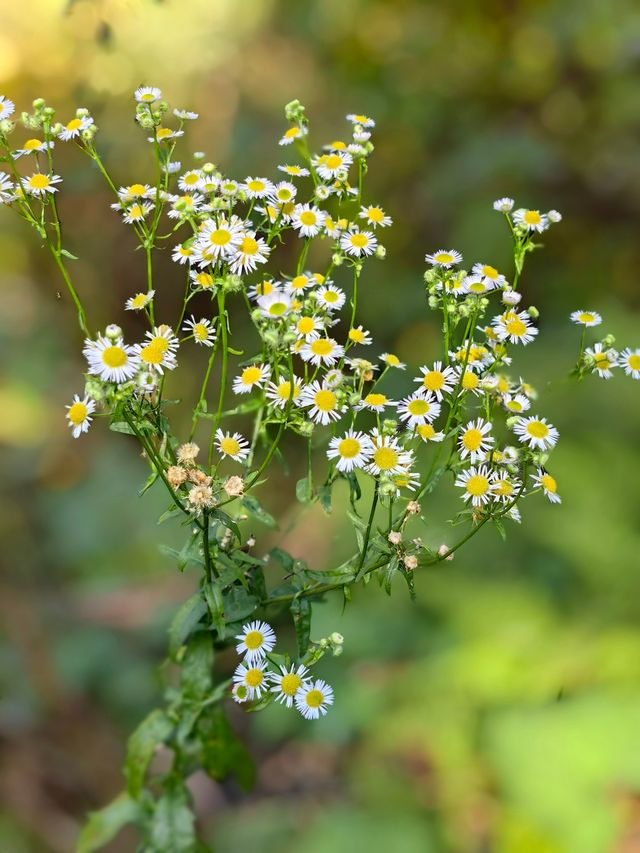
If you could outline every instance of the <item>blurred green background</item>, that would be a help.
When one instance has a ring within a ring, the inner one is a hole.
[[[0,90],[23,108],[42,95],[66,117],[77,106],[88,106],[101,128],[99,144],[118,184],[152,175],[148,149],[132,120],[131,91],[142,83],[158,85],[173,104],[201,113],[179,155],[186,167],[192,151],[203,150],[230,175],[269,174],[290,156],[275,144],[284,126],[282,105],[296,96],[307,106],[315,145],[344,134],[346,112],[371,113],[378,122],[366,196],[394,216],[386,263],[369,265],[362,320],[376,337],[376,352],[392,349],[414,370],[438,353],[438,330],[423,309],[423,253],[448,245],[509,273],[509,239],[490,202],[503,194],[540,209],[559,208],[566,218],[545,236],[546,249],[530,258],[522,287],[542,313],[540,338],[515,367],[541,390],[540,410],[562,430],[553,465],[564,503],[554,508],[540,498],[525,504],[522,528],[511,525],[506,545],[487,527],[456,559],[417,577],[417,602],[411,605],[400,585],[389,599],[371,583],[345,610],[336,598],[316,608],[312,635],[345,634],[345,654],[321,665],[337,696],[329,717],[310,726],[277,706],[252,718],[233,712],[234,722],[259,758],[258,784],[250,795],[196,776],[191,784],[204,833],[217,852],[393,853],[591,853],[640,851],[640,464],[638,385],[622,378],[573,384],[564,380],[578,344],[566,314],[577,308],[598,309],[621,345],[640,345],[637,230],[640,207],[640,8],[635,0],[388,0],[243,0],[76,0],[26,0],[0,9]],[[156,545],[179,534],[154,522],[165,504],[159,491],[137,500],[146,470],[127,437],[109,433],[99,421],[82,441],[73,442],[62,416],[83,368],[73,313],[45,249],[6,211],[0,210],[0,432],[2,467],[0,614],[0,850],[11,853],[71,851],[82,815],[118,792],[125,735],[160,696],[166,624],[197,578],[180,575]],[[81,256],[72,269],[96,325],[120,319],[122,302],[144,282],[143,265],[98,176],[76,152],[60,151],[61,207],[70,250]],[[330,566],[351,534],[338,506],[330,518],[313,509],[295,531],[275,537],[259,530],[258,549],[282,543],[317,567]],[[455,540],[445,521],[457,501],[447,489],[425,504],[431,543]],[[287,520],[294,512],[293,477],[267,505]],[[183,281],[165,261],[164,304]],[[109,850],[133,851],[136,839],[124,833]]]

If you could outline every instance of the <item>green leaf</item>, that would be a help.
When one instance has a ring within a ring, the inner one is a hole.
[[[203,584],[203,591],[211,617],[213,625],[221,639],[224,635],[225,629],[224,604],[221,592],[216,582],[212,582]]]
[[[361,497],[361,490],[360,485],[355,472],[350,472],[345,475],[348,481],[350,490],[350,502],[353,507],[355,502],[359,501]]]
[[[198,724],[198,735],[201,745],[201,752],[200,756],[203,769],[214,779],[223,779],[232,772],[242,788],[247,789],[251,787],[254,781],[255,769],[252,761],[244,746],[239,740],[231,728],[220,705],[213,705],[208,707],[201,717]]]
[[[182,662],[181,679],[181,687],[186,698],[199,699],[205,698],[212,688],[213,682],[212,676],[214,655],[212,633],[205,631],[200,631],[190,639]]]
[[[182,783],[173,782],[163,795],[158,801],[153,815],[150,850],[154,853],[192,853],[196,850],[196,840],[194,823],[195,819],[190,806],[187,790]]]
[[[269,556],[278,561],[282,566],[286,573],[291,573],[294,568],[294,558],[287,552],[277,547],[273,547],[269,552]]]
[[[78,260],[78,257],[72,254],[72,253],[65,249],[59,249],[59,254],[71,260]]]
[[[298,501],[304,504],[310,503],[312,499],[312,486],[309,478],[305,476],[296,483],[296,497]]]
[[[155,709],[143,720],[130,737],[128,741],[124,772],[127,783],[127,790],[131,797],[137,798],[142,790],[148,766],[158,746],[168,739],[173,729],[173,724],[162,709]]]
[[[277,529],[278,527],[277,523],[273,516],[264,509],[256,498],[252,495],[244,495],[241,500],[241,504],[248,512],[251,516],[255,518],[266,526],[273,529]]]
[[[222,524],[233,532],[239,542],[242,542],[240,530],[236,522],[233,518],[223,511],[218,509],[215,509],[210,512],[210,517],[217,520]]]
[[[331,500],[332,502],[332,488],[331,484],[326,484],[319,487],[317,491],[317,496],[320,504],[325,512],[325,513],[330,514],[332,510]]]
[[[200,590],[184,602],[172,620],[169,630],[169,651],[170,655],[174,660],[180,647],[183,645],[191,633],[198,624],[208,608]]]
[[[110,423],[109,428],[112,431],[131,435],[135,435],[134,431],[129,424],[125,420],[120,422],[116,422]]]
[[[131,799],[127,793],[123,792],[110,803],[100,810],[89,813],[88,820],[81,831],[77,842],[76,853],[91,853],[101,848],[114,838],[119,831],[127,824],[136,822],[141,816],[140,806],[135,800]]]
[[[178,517],[182,515],[182,511],[177,507],[173,506],[173,507],[164,512],[159,518],[156,525],[161,525],[166,521],[172,518]]]
[[[259,600],[242,587],[234,586],[224,594],[224,614],[227,622],[238,622],[246,619],[254,613],[259,604]]]
[[[311,622],[312,609],[310,600],[305,597],[300,597],[292,600],[290,607],[295,627],[299,656],[303,657],[307,650],[309,645]]]
[[[393,578],[397,572],[399,567],[399,561],[397,556],[394,556],[386,566],[381,574],[382,576],[385,592],[389,595],[391,595],[391,587]]]

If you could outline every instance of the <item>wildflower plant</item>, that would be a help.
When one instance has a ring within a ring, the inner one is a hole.
[[[98,129],[87,108],[60,120],[41,98],[19,119],[29,138],[14,123],[14,103],[0,96],[0,203],[28,223],[48,248],[69,292],[83,337],[84,382],[65,409],[72,436],[79,439],[99,418],[137,442],[150,470],[142,493],[155,486],[164,490],[168,506],[160,521],[179,518],[185,530],[184,547],[171,553],[180,569],[193,568],[198,576],[198,590],[180,607],[170,627],[169,658],[179,676],[166,689],[165,703],[144,719],[128,741],[124,793],[90,819],[80,839],[80,850],[98,850],[126,821],[137,824],[148,850],[193,850],[197,843],[186,780],[199,767],[218,780],[233,773],[241,784],[251,784],[251,761],[224,715],[229,699],[254,712],[278,701],[286,712],[315,721],[334,705],[333,689],[321,678],[323,656],[341,653],[343,638],[337,634],[311,641],[312,604],[336,589],[349,600],[353,586],[375,579],[389,594],[394,577],[402,578],[413,597],[415,572],[449,559],[488,522],[503,530],[507,521],[520,522],[522,501],[538,493],[559,504],[557,483],[547,466],[559,433],[539,408],[536,392],[511,366],[519,348],[536,343],[538,310],[523,306],[519,283],[527,256],[560,214],[515,207],[511,198],[494,201],[513,242],[514,269],[501,272],[483,259],[467,268],[458,249],[428,251],[424,279],[427,306],[442,318],[442,354],[411,377],[395,353],[374,354],[373,334],[358,321],[358,300],[369,265],[384,260],[383,234],[393,221],[382,206],[365,198],[364,180],[373,150],[373,119],[349,114],[347,136],[311,153],[305,109],[296,100],[285,107],[288,126],[278,143],[287,160],[269,177],[229,178],[199,155],[186,170],[173,157],[196,113],[169,108],[156,87],[140,87],[135,93],[135,117],[155,163],[156,181],[119,184],[107,169],[97,148]],[[93,328],[72,273],[74,256],[65,246],[57,203],[64,184],[53,163],[60,145],[73,145],[96,165],[113,197],[112,209],[133,232],[145,259],[146,289],[129,295],[122,309],[135,318],[135,339],[126,340],[118,318],[104,329]],[[353,554],[340,565],[322,571],[277,547],[264,556],[247,524],[277,525],[256,495],[281,457],[286,434],[307,462],[307,474],[292,488],[298,501],[331,511],[333,487],[345,482],[354,537]],[[640,349],[614,350],[611,335],[585,343],[602,319],[595,311],[577,310],[570,319],[583,328],[574,375],[609,377],[618,367],[633,379],[640,379]],[[445,477],[460,494],[460,511],[453,521],[465,529],[454,544],[430,547],[419,534],[428,531],[421,505]],[[167,376],[180,373],[182,351],[199,346],[207,356],[197,401],[168,399]],[[166,316],[155,300],[168,286],[155,278],[155,252],[168,243],[184,295],[177,316]],[[264,619],[289,609],[298,645],[295,654],[276,651],[276,632]],[[255,331],[251,351],[240,350],[233,340],[243,313]],[[394,370],[404,375],[401,399],[389,399],[386,379]],[[296,261],[282,272],[272,256],[282,246],[295,249]],[[172,756],[167,771],[154,770],[151,758],[162,747]],[[232,646],[242,659],[231,674],[224,650]],[[190,424],[186,433],[175,433],[177,422]],[[318,477],[318,459],[325,461],[324,476]],[[189,417],[175,417],[179,406]]]

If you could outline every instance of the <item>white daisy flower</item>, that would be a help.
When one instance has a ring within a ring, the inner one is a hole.
[[[300,139],[307,135],[307,128],[296,125],[289,128],[279,140],[279,145],[284,146],[292,144],[296,139]]]
[[[186,218],[200,212],[203,208],[204,198],[200,193],[192,192],[184,195],[171,197],[172,204],[170,209],[167,214],[168,218],[175,219]]]
[[[143,310],[151,301],[155,294],[155,290],[137,293],[136,295],[126,300],[125,307],[126,310],[135,311]]]
[[[368,345],[372,344],[373,340],[369,331],[364,329],[360,324],[359,326],[351,328],[348,333],[348,338],[351,343],[362,345]]]
[[[444,431],[436,431],[432,424],[426,423],[421,425],[417,426],[416,431],[422,440],[426,442],[432,441],[437,442],[443,441],[444,437]]]
[[[256,238],[255,232],[247,232],[242,237],[230,259],[230,269],[232,273],[240,275],[255,271],[257,264],[266,263],[271,252],[271,250],[262,238]]]
[[[503,314],[498,316],[493,319],[493,327],[497,336],[500,341],[508,340],[512,343],[522,343],[524,346],[533,341],[535,337],[538,333],[538,329],[531,324],[531,320],[526,311],[520,312],[508,311]]]
[[[544,468],[538,468],[537,473],[531,475],[536,487],[542,488],[544,494],[551,503],[561,503],[561,498],[557,492],[557,483],[554,477],[552,477]]]
[[[318,678],[315,682],[306,683],[300,688],[295,697],[296,708],[298,709],[305,719],[317,719],[322,715],[326,715],[328,706],[332,705],[334,697],[333,690],[327,683]]]
[[[542,232],[548,228],[548,217],[536,210],[521,208],[513,212],[513,220],[515,224],[527,230],[531,231]]]
[[[447,250],[441,249],[436,252],[425,256],[425,260],[433,266],[439,266],[445,268],[450,268],[452,265],[460,263],[463,259],[461,254],[455,250]]]
[[[117,194],[121,202],[126,203],[139,198],[149,198],[153,193],[153,188],[145,184],[136,183],[124,187],[120,187]]]
[[[337,311],[341,309],[346,300],[346,294],[339,288],[332,286],[324,286],[315,291],[315,296],[319,304],[331,311]]]
[[[261,387],[269,380],[271,371],[269,366],[264,364],[254,364],[244,368],[240,375],[235,378],[233,382],[232,389],[234,393],[239,394],[249,393],[256,387]]]
[[[83,433],[87,432],[92,420],[91,415],[95,410],[95,402],[87,396],[80,398],[79,395],[75,394],[70,405],[66,406],[67,410],[66,416],[74,438],[78,438]]]
[[[256,658],[248,667],[243,663],[239,664],[234,673],[233,678],[234,685],[241,685],[247,689],[249,700],[258,699],[268,690],[268,674],[266,662],[260,658]]]
[[[353,162],[353,157],[346,151],[337,152],[335,151],[331,153],[322,155],[314,160],[314,166],[318,174],[324,181],[329,181],[337,177],[338,173],[349,168]]]
[[[478,375],[470,365],[462,372],[461,366],[456,373],[456,382],[460,380],[460,386],[462,391],[469,391],[477,396],[482,395],[482,390],[481,381]]]
[[[373,446],[371,457],[371,462],[367,465],[366,470],[375,476],[382,474],[388,475],[401,474],[413,464],[413,454],[409,451],[403,449],[396,438],[382,434],[379,430],[375,429],[370,433]]]
[[[0,121],[3,121],[7,119],[14,113],[15,109],[14,102],[7,98],[3,95],[0,95]]]
[[[175,130],[165,127],[157,127],[155,131],[155,136],[146,138],[149,143],[170,141],[168,140],[181,137],[184,135],[184,131],[180,130]],[[169,173],[176,173],[181,167],[181,163],[171,163],[169,166]]]
[[[502,404],[506,410],[512,413],[517,414],[527,411],[530,407],[530,402],[527,396],[521,393],[514,394],[507,393],[502,396]]]
[[[211,273],[204,270],[191,270],[189,274],[190,279],[194,287],[200,288],[203,290],[212,290],[215,286],[215,281],[214,277]]]
[[[123,383],[131,379],[140,367],[133,347],[124,344],[121,338],[113,341],[105,337],[99,337],[95,341],[87,338],[82,352],[89,364],[89,373],[98,376],[104,381]]]
[[[434,421],[440,413],[441,409],[440,403],[436,402],[434,396],[421,390],[419,390],[400,401],[397,405],[398,415],[402,421],[406,421],[409,426],[413,427]]]
[[[231,695],[233,699],[236,703],[241,704],[249,700],[249,691],[244,683],[235,683],[232,688]]]
[[[420,485],[421,481],[419,473],[414,471],[406,470],[398,474],[392,475],[391,482],[396,486],[396,497],[400,497],[402,488],[414,492]]]
[[[505,287],[507,283],[505,276],[500,274],[496,268],[490,265],[481,263],[476,263],[472,268],[472,274],[480,276],[485,280],[487,280],[493,284],[495,288]]]
[[[314,237],[318,234],[324,223],[325,213],[316,207],[308,204],[296,205],[293,214],[291,222],[293,228],[300,232],[300,236],[309,237]]]
[[[366,220],[367,223],[374,228],[379,227],[383,228],[392,225],[393,220],[390,216],[386,215],[384,211],[381,207],[374,205],[370,206],[361,206],[359,214],[358,213],[359,218]]]
[[[181,175],[178,181],[178,187],[184,192],[192,192],[201,189],[203,181],[203,174],[201,170],[197,169],[191,169]]]
[[[14,200],[16,196],[13,191],[14,189],[14,185],[8,174],[0,171],[0,203],[4,204],[8,204]]]
[[[631,348],[627,348],[619,354],[618,365],[624,368],[625,374],[636,380],[640,378],[640,347],[633,350]]]
[[[597,343],[591,348],[585,348],[585,355],[590,356],[594,361],[593,370],[602,378],[608,379],[613,376],[612,369],[618,365],[619,354],[613,348],[604,349],[602,343]]]
[[[273,202],[280,205],[293,202],[297,194],[297,188],[291,182],[285,181],[281,181],[274,186],[270,197]]]
[[[229,220],[223,217],[217,222],[213,220],[207,220],[201,227],[196,244],[198,251],[206,253],[207,257],[215,259],[227,259],[235,255],[238,247],[242,241],[244,228],[241,220],[234,216]]]
[[[85,130],[93,124],[93,118],[90,116],[84,116],[80,118],[76,117],[67,123],[58,134],[59,138],[64,141],[68,141],[79,136]]]
[[[257,302],[263,316],[273,319],[279,319],[286,316],[291,311],[292,298],[282,291],[275,290],[267,295],[258,297]]]
[[[361,114],[348,114],[346,117],[348,121],[355,125],[359,125],[365,128],[371,128],[375,126],[375,121],[371,118],[365,115]]]
[[[278,408],[284,409],[292,398],[293,403],[297,403],[302,390],[301,384],[294,378],[292,391],[290,380],[280,380],[277,384],[273,382],[269,382],[265,395],[270,402]]]
[[[491,476],[488,469],[484,464],[477,468],[473,466],[466,470],[461,472],[455,481],[455,485],[464,489],[464,493],[461,498],[466,501],[471,500],[472,506],[481,506],[487,503],[492,499],[491,482]]]
[[[161,98],[161,91],[159,88],[155,87],[140,86],[135,90],[134,95],[135,100],[139,103],[152,103]]]
[[[381,354],[380,359],[385,362],[388,367],[392,367],[397,369],[406,370],[406,364],[401,362],[398,357],[398,356],[393,353],[388,353],[384,352],[386,353]]]
[[[515,203],[514,200],[508,197],[503,197],[493,202],[493,209],[499,212],[506,213],[510,212],[513,208]]]
[[[32,138],[25,141],[21,147],[17,149],[12,155],[13,159],[16,160],[24,155],[45,152],[54,148],[55,143],[52,141],[43,141],[36,138]]]
[[[414,381],[420,383],[425,390],[433,393],[440,402],[444,395],[452,392],[455,386],[457,378],[454,368],[450,366],[444,367],[442,361],[435,361],[432,367],[424,366],[420,368],[421,376],[416,377]]]
[[[316,280],[311,275],[305,274],[299,274],[292,278],[290,281],[286,282],[286,286],[287,292],[294,293],[301,293],[308,287],[316,284]]]
[[[303,315],[296,320],[294,328],[299,337],[307,341],[320,336],[324,329],[324,322],[319,318],[313,315]]]
[[[349,228],[349,221],[345,218],[341,218],[335,221],[331,216],[327,215],[325,219],[324,228],[327,234],[334,239]]]
[[[318,337],[303,344],[298,353],[304,361],[310,362],[315,366],[325,365],[332,366],[344,355],[344,347],[340,345],[332,338]]]
[[[528,444],[532,449],[547,450],[556,444],[559,436],[558,430],[548,423],[545,418],[538,418],[533,416],[525,418],[519,418],[513,428],[514,433],[518,436],[520,442]]]
[[[464,278],[459,289],[460,293],[470,294],[478,296],[490,292],[495,289],[495,285],[491,280],[479,275],[473,274]]]
[[[487,451],[494,445],[494,438],[489,435],[493,425],[479,417],[476,421],[471,421],[461,428],[458,439],[460,456],[464,460],[468,455],[472,464],[483,460],[487,457]]]
[[[602,317],[598,312],[579,310],[571,313],[570,316],[571,321],[578,325],[582,325],[586,327],[596,326],[602,323]]]
[[[302,688],[311,680],[308,669],[303,664],[299,664],[296,668],[293,663],[288,670],[286,666],[280,665],[280,673],[271,673],[271,692],[277,693],[276,701],[285,704],[287,708],[291,708],[297,693]]]
[[[242,628],[242,633],[235,637],[239,642],[236,646],[236,652],[240,655],[245,655],[245,660],[249,663],[263,659],[267,654],[273,650],[276,642],[276,636],[274,631],[268,623],[257,620],[252,622],[244,624]]]
[[[373,254],[378,244],[377,239],[372,232],[368,231],[351,230],[341,236],[339,242],[340,247],[348,254],[356,257],[369,256]]]
[[[266,178],[254,177],[248,176],[245,180],[242,185],[247,194],[251,198],[263,198],[267,197],[273,193],[274,187],[273,183]]]
[[[228,456],[235,461],[243,461],[249,456],[249,443],[240,433],[234,432],[232,435],[230,432],[224,433],[220,428],[216,430],[215,438],[216,446],[219,451],[224,457]]]
[[[143,342],[134,346],[134,351],[139,360],[139,365],[148,371],[156,371],[162,375],[165,369],[172,370],[177,366],[177,361],[174,353],[168,346],[156,339]]]
[[[193,336],[194,341],[198,344],[208,347],[212,347],[216,339],[216,334],[211,321],[205,318],[196,321],[193,315],[182,325],[182,330]]]
[[[173,111],[174,116],[182,120],[194,121],[198,119],[199,114],[192,111],[188,111],[180,109],[174,108]]]
[[[508,472],[502,471],[493,476],[491,484],[491,490],[495,499],[504,504],[510,503],[519,493],[521,486],[520,480],[511,476]]]
[[[316,380],[302,390],[299,404],[301,407],[309,409],[309,417],[315,422],[325,425],[329,424],[332,420],[337,420],[341,417],[344,407],[339,404],[338,399],[334,391],[325,384],[321,384]]]
[[[123,221],[128,224],[132,224],[141,221],[153,210],[154,206],[151,202],[134,202],[131,206],[124,210],[120,210],[123,216]]]
[[[289,165],[285,164],[277,166],[279,170],[291,176],[296,177],[305,177],[310,175],[309,169],[295,165]]]
[[[38,172],[27,178],[21,178],[21,184],[25,192],[36,197],[45,197],[47,193],[54,193],[58,190],[54,185],[63,181],[60,176],[53,174],[50,175]]]
[[[148,343],[156,347],[164,352],[169,351],[174,354],[179,349],[180,343],[179,339],[174,333],[170,326],[163,324],[162,325],[153,327],[152,331],[147,331],[145,336]]]
[[[271,281],[265,278],[264,280],[250,287],[248,291],[248,296],[255,301],[260,297],[268,295],[280,288],[281,283],[277,281]]]
[[[369,436],[361,432],[349,430],[342,436],[337,436],[331,439],[327,453],[328,459],[337,459],[336,467],[339,472],[350,472],[355,468],[359,469],[363,468],[369,463],[373,449],[373,444]]]
[[[356,407],[358,409],[367,409],[376,412],[383,412],[385,408],[398,405],[397,403],[381,393],[377,392],[371,392],[364,397]]]

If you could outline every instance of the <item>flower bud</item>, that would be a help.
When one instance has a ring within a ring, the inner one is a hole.
[[[415,515],[421,512],[421,508],[420,504],[416,501],[411,500],[407,504],[406,510],[408,514]]]
[[[556,210],[551,210],[547,212],[547,217],[549,221],[553,223],[559,223],[562,219],[562,215]]]
[[[390,544],[398,546],[402,540],[402,536],[400,532],[396,531],[390,531],[387,538]]]
[[[503,304],[510,306],[515,306],[519,304],[522,298],[522,294],[512,289],[508,289],[503,292],[502,299]]]
[[[527,314],[533,319],[538,319],[539,315],[539,313],[538,309],[534,306],[531,306],[527,308]]]
[[[602,343],[603,347],[608,349],[614,345],[616,339],[614,335],[608,334],[603,338]]]
[[[33,100],[32,105],[34,110],[38,111],[42,110],[45,106],[46,103],[44,98],[38,98]]]
[[[112,340],[116,340],[122,337],[123,333],[121,327],[116,324],[111,324],[106,327],[105,332],[106,337]]]
[[[332,256],[332,266],[337,267],[341,266],[344,261],[344,257],[342,253],[334,253]]]
[[[404,557],[403,561],[406,571],[412,571],[416,569],[418,565],[418,560],[417,556],[413,555],[408,555]]]
[[[387,250],[382,244],[378,244],[376,248],[375,253],[376,258],[383,260],[386,258]]]
[[[443,558],[447,561],[452,561],[454,558],[454,553],[448,554],[449,550],[450,550],[448,544],[442,543],[438,549],[438,555]]]

